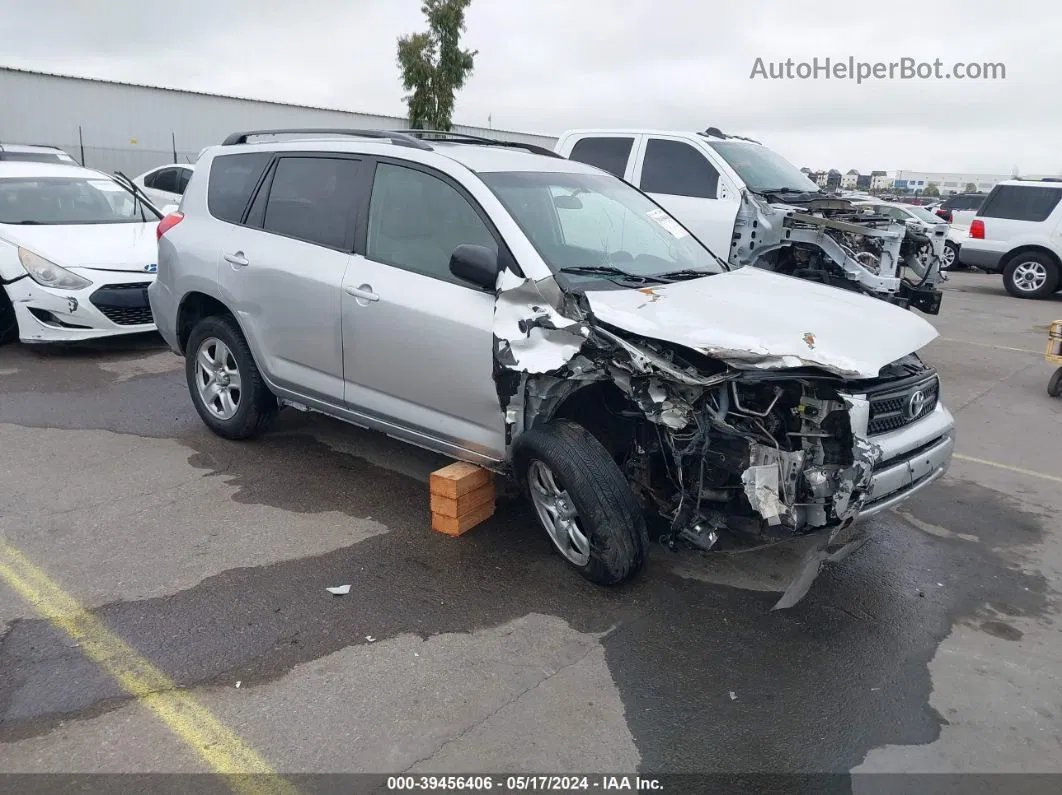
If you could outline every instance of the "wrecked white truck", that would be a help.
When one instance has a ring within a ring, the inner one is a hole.
[[[698,133],[643,130],[574,130],[561,135],[555,150],[563,156],[601,168],[639,187],[693,232],[709,249],[736,267],[752,266],[863,293],[930,314],[938,314],[942,296],[939,288],[947,231],[946,224],[930,230],[917,223],[902,223],[883,214],[869,215],[848,200],[828,195],[785,158],[758,142],[712,128]]]
[[[586,578],[606,586],[625,582],[642,568],[653,540],[678,553],[703,553],[813,534],[805,568],[778,604],[790,605],[803,594],[824,558],[843,556],[861,542],[850,528],[856,519],[898,504],[943,475],[952,457],[954,420],[941,401],[937,374],[916,355],[937,333],[926,321],[889,303],[755,268],[730,269],[647,195],[598,169],[548,153],[519,151],[519,146],[439,133],[429,141],[406,133],[348,131],[349,140],[301,140],[252,144],[243,133],[202,155],[179,210],[159,224],[159,273],[148,294],[160,334],[185,359],[189,393],[202,420],[221,437],[240,439],[259,433],[282,405],[320,412],[517,477],[555,548]],[[330,219],[351,229],[324,244],[269,231],[271,186],[286,170],[336,168],[326,187],[349,199],[337,210],[319,190],[306,200],[317,231]],[[207,203],[218,185],[226,188],[224,204]]]

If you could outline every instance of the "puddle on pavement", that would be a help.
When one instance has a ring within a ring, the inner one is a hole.
[[[842,564],[825,569],[806,598],[790,611],[769,612],[779,594],[753,588],[747,578],[724,585],[712,580],[711,567],[674,559],[663,549],[654,550],[647,573],[630,585],[608,591],[585,582],[565,568],[523,503],[504,496],[493,519],[457,540],[431,533],[425,483],[350,453],[372,442],[372,459],[386,464],[399,445],[380,436],[291,412],[283,414],[275,432],[254,443],[227,443],[202,428],[177,373],[145,376],[100,388],[83,386],[73,411],[67,394],[4,395],[0,421],[32,426],[90,428],[176,439],[190,448],[190,464],[224,479],[234,488],[233,501],[307,513],[337,511],[383,523],[390,531],[327,554],[225,572],[168,597],[106,605],[96,611],[109,627],[184,687],[241,682],[245,688],[283,676],[296,666],[374,637],[376,643],[406,632],[423,637],[495,627],[533,612],[556,616],[583,633],[611,632],[601,641],[645,770],[684,772],[850,770],[875,746],[926,744],[937,738],[943,719],[928,705],[932,685],[926,666],[957,620],[976,619],[985,630],[1007,635],[1011,617],[1036,617],[1048,611],[1046,583],[992,550],[1035,547],[1043,537],[1043,518],[1020,510],[1015,502],[978,484],[944,479],[903,507],[912,524],[891,513],[875,518],[872,541]],[[0,742],[45,733],[63,721],[102,713],[128,701],[115,684],[42,620],[18,620],[0,640]],[[350,595],[334,598],[325,587],[350,582]],[[986,605],[997,606],[998,615],[980,615]]]
[[[1046,609],[1045,583],[990,553],[997,543],[1035,544],[1043,535],[1039,521],[978,485],[947,481],[908,504],[909,515],[934,526],[965,529],[985,540],[983,544],[925,534],[890,514],[876,520],[873,540],[839,567],[826,568],[805,600],[789,611],[769,612],[778,593],[733,588],[676,574],[670,552],[655,549],[647,573],[633,584],[613,590],[595,587],[566,570],[522,502],[503,498],[494,518],[458,540],[430,533],[425,483],[338,452],[301,431],[317,422],[297,414],[286,428],[253,444],[233,444],[206,434],[190,435],[191,463],[223,477],[235,487],[233,500],[303,512],[338,511],[384,523],[391,531],[327,554],[260,567],[229,570],[169,597],[107,605],[96,611],[108,626],[183,686],[226,685],[237,679],[247,688],[285,675],[295,666],[352,645],[413,633],[422,637],[494,627],[533,612],[557,616],[582,633],[610,633],[601,641],[645,769],[684,772],[849,770],[874,746],[929,743],[937,737],[943,720],[928,704],[931,686],[927,665],[955,622],[987,603],[1006,605],[1014,616],[1037,615]],[[117,686],[41,620],[19,620],[0,644],[0,741],[46,733],[61,721],[98,714],[127,701]],[[334,598],[325,587],[350,582],[350,595]]]

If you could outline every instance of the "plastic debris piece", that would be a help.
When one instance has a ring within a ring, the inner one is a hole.
[[[235,686],[238,690],[239,689],[242,683],[242,680],[238,680],[235,684]]]
[[[737,700],[737,695],[734,691],[730,691],[729,694],[730,698],[732,701]]]
[[[371,635],[367,635],[366,637],[365,635],[365,640],[370,643],[374,643],[376,639],[372,636]]]
[[[326,590],[330,593],[337,596],[345,595],[349,593],[351,588],[351,584],[346,584],[339,586],[327,587]]]

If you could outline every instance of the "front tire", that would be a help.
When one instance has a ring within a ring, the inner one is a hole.
[[[224,316],[212,316],[199,321],[193,329],[186,346],[186,378],[193,403],[203,422],[217,435],[234,440],[248,439],[262,433],[274,419],[279,405],[262,378],[249,347],[234,319]]]
[[[1033,299],[1041,299],[1051,295],[1058,289],[1062,275],[1056,262],[1046,254],[1033,252],[1016,255],[1005,268],[1003,274],[1004,287],[1010,295],[1018,298]]]
[[[15,314],[14,308],[5,290],[0,286],[0,345],[16,342],[18,339],[18,327],[17,318]]]
[[[1059,367],[1053,374],[1048,383],[1047,390],[1050,397],[1059,397],[1062,393],[1062,367]]]
[[[649,544],[643,510],[626,479],[603,445],[584,427],[569,421],[554,421],[542,427],[524,432],[514,443],[513,456],[514,469],[542,525],[557,551],[587,580],[605,586],[619,585],[635,576],[645,566]]]

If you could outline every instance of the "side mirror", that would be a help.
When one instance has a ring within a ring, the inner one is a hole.
[[[179,208],[179,205],[173,204],[169,204],[159,209],[163,216],[178,212]]]
[[[449,266],[450,272],[456,277],[485,289],[494,289],[500,269],[497,252],[491,248],[478,245],[462,244],[455,249],[451,256]]]

